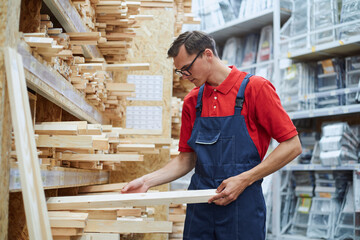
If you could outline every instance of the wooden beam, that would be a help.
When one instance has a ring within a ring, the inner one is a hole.
[[[120,151],[124,152],[129,151],[134,151],[136,152],[141,151],[154,150],[155,148],[155,144],[118,144],[117,146],[117,150]]]
[[[105,70],[108,71],[125,71],[142,70],[149,70],[150,68],[150,64],[148,63],[128,63],[126,64],[109,64],[105,65]]]
[[[172,233],[172,223],[165,221],[127,221],[105,220],[89,220],[84,230],[86,232],[114,233]]]
[[[207,202],[210,197],[216,195],[215,189],[208,190],[197,190],[181,191],[149,193],[118,194],[111,195],[107,195],[106,199],[102,196],[87,196],[65,197],[50,197],[47,202],[49,210],[68,210],[75,209],[98,208],[110,208],[136,206],[144,206],[161,205],[173,203],[196,203]]]
[[[117,210],[117,215],[118,217],[127,216],[131,216],[140,217],[142,212],[142,209],[140,208],[121,208]]]
[[[101,192],[108,192],[119,191],[128,183],[112,183],[114,184],[110,184],[96,185],[80,187],[78,192],[81,193]]]
[[[51,135],[77,135],[78,133],[78,129],[77,125],[57,125],[53,124],[49,125],[41,124],[36,124],[34,128],[36,134]]]
[[[49,220],[46,208],[44,189],[42,183],[40,171],[40,167],[35,143],[34,130],[33,130],[29,103],[23,66],[21,56],[13,49],[8,47],[4,49],[6,72],[11,110],[12,121],[14,130],[16,150],[20,173],[22,192],[25,208],[26,217],[30,240],[40,239],[41,240],[52,239]]]
[[[65,153],[61,154],[61,160],[74,161],[83,161],[87,162],[92,161],[106,161],[113,162],[134,161],[143,161],[143,155],[133,154],[80,154]]]
[[[10,163],[10,157],[12,141],[12,126],[10,108],[9,93],[6,81],[5,66],[5,60],[3,50],[5,46],[15,47],[19,39],[19,26],[21,6],[22,1],[18,0],[4,0],[0,2],[1,19],[0,24],[0,101],[0,114],[1,118],[0,125],[0,183],[2,187],[0,187],[0,239],[8,239],[8,228],[11,232],[11,227],[9,225],[9,209],[12,205],[9,201]]]
[[[46,147],[67,148],[88,149],[93,149],[93,137],[91,136],[85,136],[83,135],[79,136],[57,135],[39,135],[38,139],[37,140],[37,146],[40,147]]]
[[[57,125],[55,126],[59,125],[64,126],[66,128],[65,126],[68,125],[76,125],[78,129],[78,133],[81,135],[82,135],[86,134],[87,130],[87,122],[85,121],[66,121],[62,122],[40,122],[36,124],[39,125]]]
[[[120,234],[116,233],[84,233],[82,236],[75,239],[72,240],[120,240]]]
[[[106,90],[110,91],[111,92],[115,92],[113,91],[120,92],[135,92],[135,84],[127,83],[119,83],[107,82],[106,85]]]
[[[79,235],[83,233],[83,229],[81,228],[51,228],[51,232],[54,237],[57,236],[74,236]]]
[[[123,138],[125,139],[120,139],[120,143],[123,144],[136,144],[134,143],[143,144],[150,144],[167,145],[171,145],[172,143],[172,138]]]

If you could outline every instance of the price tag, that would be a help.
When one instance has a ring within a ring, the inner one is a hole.
[[[341,40],[339,40],[339,44],[342,45],[344,45],[344,42]]]
[[[291,58],[291,53],[289,51],[287,54],[288,59],[289,58]]]
[[[311,51],[314,52],[316,51],[316,47],[314,46],[312,46]]]
[[[350,89],[348,88],[347,87],[344,91],[345,95],[346,94],[350,93]]]
[[[335,96],[336,94],[336,92],[335,91],[331,91],[330,94],[330,96]]]

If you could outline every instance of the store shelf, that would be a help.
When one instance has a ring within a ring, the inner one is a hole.
[[[109,182],[109,171],[89,170],[72,168],[54,167],[50,169],[45,166],[41,166],[41,175],[43,182],[44,189],[52,189],[83,186],[98,184],[105,184]],[[13,192],[21,191],[20,175],[19,170],[16,166],[16,162],[10,169],[10,191]]]
[[[67,32],[91,32],[84,23],[81,18],[79,14],[75,8],[69,0],[44,0],[43,2],[45,3],[65,30]],[[103,57],[99,50],[97,46],[91,45],[83,45],[84,55],[88,58],[101,58]]]
[[[208,33],[214,38],[216,42],[225,42],[228,38],[236,36],[240,36],[258,31],[264,26],[269,25],[273,23],[273,19],[274,9],[272,8],[259,13],[255,13],[252,17],[234,20],[216,28],[208,29],[205,31]],[[290,16],[290,12],[281,11],[281,22],[285,22]]]
[[[360,172],[360,164],[354,164],[335,166],[326,166],[311,164],[289,164],[282,168],[282,170],[287,171],[330,171],[337,170],[335,171],[348,170],[352,170]]]
[[[315,238],[311,238],[304,236],[297,235],[293,235],[283,234],[285,235],[281,235],[276,239],[279,240],[321,240],[323,239]]]
[[[288,112],[288,114],[292,120],[298,119],[302,119],[320,117],[328,116],[341,115],[355,113],[360,113],[360,104],[352,104],[354,105],[335,106],[337,107],[324,108],[311,110],[307,110],[292,112]]]
[[[320,98],[325,97],[336,96],[344,94],[356,93],[356,92],[360,91],[360,87],[357,87],[353,88],[343,88],[329,91],[319,92],[314,93],[298,97],[298,96],[283,98],[285,99],[281,102],[285,105],[294,103],[298,103],[300,101],[306,101],[312,99]]]
[[[270,65],[274,63],[274,60],[267,60],[269,61],[259,62],[261,63],[256,63],[251,65],[240,67],[237,68],[241,71],[245,71],[253,68],[256,68]]]
[[[306,61],[310,60],[313,61],[325,59],[333,57],[344,56],[348,56],[360,51],[360,34],[346,39],[343,39],[332,42],[322,44],[301,49],[293,51],[287,52],[287,57],[293,60],[298,61]],[[292,39],[286,40],[288,41]]]
[[[25,70],[25,75],[27,82],[27,86],[57,105],[82,120],[85,120],[91,123],[96,123],[107,124],[108,120],[103,117],[100,112],[98,112],[96,108],[88,103],[78,90],[73,87],[70,82],[69,82],[57,72],[39,62],[26,48],[26,43],[22,42],[18,46],[18,51],[22,56]]]

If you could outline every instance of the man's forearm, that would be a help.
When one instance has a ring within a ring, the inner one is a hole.
[[[195,165],[195,153],[180,153],[177,157],[172,160],[166,165],[162,168],[156,171],[143,176],[142,179],[147,186],[152,187],[167,183],[177,179],[183,176],[193,169]]]
[[[269,156],[265,159],[258,165],[252,169],[246,172],[249,180],[250,180],[249,185],[266,176],[280,169],[291,161],[300,154],[301,154],[302,150],[299,138],[296,136],[292,138],[279,144]]]

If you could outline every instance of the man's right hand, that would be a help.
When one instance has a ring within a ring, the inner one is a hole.
[[[121,193],[142,193],[147,192],[149,188],[145,183],[145,182],[142,177],[134,180],[127,184],[121,191]]]

